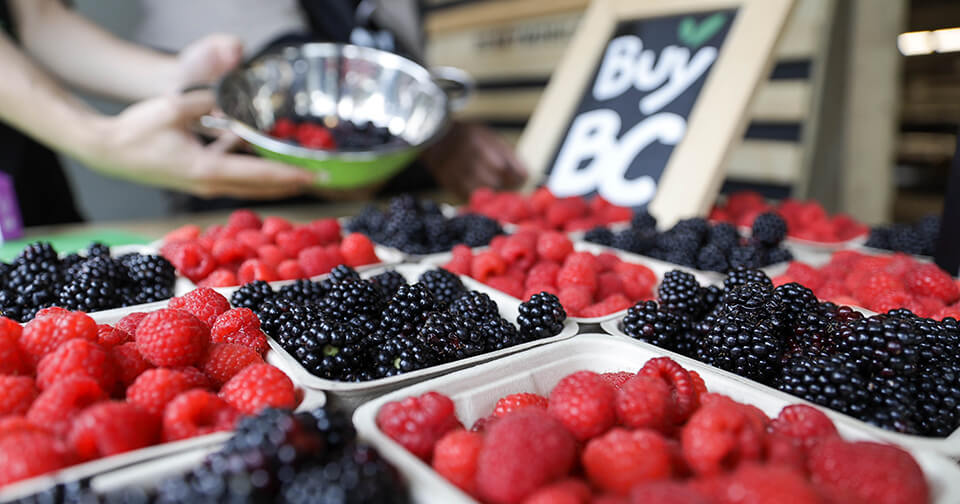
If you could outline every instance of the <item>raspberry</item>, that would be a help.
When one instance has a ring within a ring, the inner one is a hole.
[[[623,294],[618,293],[610,296],[597,303],[591,305],[581,310],[581,316],[586,317],[600,317],[628,309],[633,305]]]
[[[318,219],[311,222],[308,225],[320,239],[323,244],[328,244],[338,242],[341,236],[341,227],[339,221],[335,218],[326,218],[322,219]]]
[[[604,299],[615,294],[623,294],[624,290],[622,279],[617,273],[611,271],[609,272],[600,273],[597,278],[598,286],[596,296],[597,299]]]
[[[476,495],[476,481],[477,459],[483,444],[483,436],[477,433],[458,429],[446,433],[434,446],[432,465],[435,471],[456,486],[471,495]]]
[[[151,363],[157,366],[173,367],[191,365],[201,360],[209,341],[208,326],[189,312],[177,309],[162,309],[148,315],[137,328],[135,339],[138,352]]]
[[[289,259],[281,262],[277,267],[277,275],[282,280],[292,280],[306,277],[307,276],[301,267],[297,260]]]
[[[365,235],[358,233],[352,233],[344,237],[340,245],[340,251],[348,266],[352,267],[356,267],[380,262],[375,252],[373,243]]]
[[[73,417],[86,407],[101,401],[105,400],[109,397],[92,378],[76,376],[58,382],[42,392],[33,403],[27,413],[27,419],[36,425],[44,427],[58,435],[65,436],[70,427],[70,423]]]
[[[278,232],[276,238],[277,246],[289,257],[297,257],[301,250],[316,245],[320,245],[320,237],[309,228],[302,226],[290,230]]]
[[[220,397],[242,413],[252,415],[267,407],[294,409],[297,403],[296,391],[292,382],[282,371],[269,364],[253,364],[243,369],[224,384],[220,391]]]
[[[97,342],[97,329],[96,322],[91,318],[82,312],[69,312],[65,311],[52,312],[47,315],[39,315],[24,326],[20,339],[21,348],[27,353],[37,360],[58,347],[63,343],[72,339],[82,339],[93,342]]]
[[[145,371],[153,367],[139,352],[135,342],[131,341],[110,349],[110,354],[116,368],[118,381],[124,386],[128,386],[133,383],[136,378]]]
[[[328,273],[338,265],[329,255],[324,247],[320,246],[313,246],[304,249],[298,254],[297,258],[298,262],[306,277],[312,277]]]
[[[281,217],[270,216],[263,219],[263,220],[260,230],[270,241],[275,241],[277,235],[281,232],[290,230],[294,227],[289,221]]]
[[[698,402],[699,403],[701,397],[708,392],[705,382],[702,378],[696,371],[692,370],[687,370],[693,384],[696,394]]]
[[[196,283],[197,287],[213,288],[237,286],[240,283],[235,273],[227,269],[221,268],[211,272],[206,278]]]
[[[764,442],[764,459],[767,464],[774,465],[781,465],[805,473],[806,471],[806,451],[800,440],[777,432],[768,432]]]
[[[227,223],[227,227],[240,230],[247,229],[252,229],[256,230],[261,228],[262,224],[261,220],[257,214],[253,211],[248,209],[239,209],[234,211],[228,216]]]
[[[764,428],[756,422],[754,417],[738,403],[724,396],[707,395],[711,398],[692,415],[682,430],[681,437],[682,448],[684,457],[691,469],[697,474],[706,475],[716,474],[737,466],[741,461],[758,460],[763,456]]]
[[[249,347],[261,355],[265,354],[269,347],[266,336],[260,328],[260,320],[253,311],[248,308],[233,308],[220,315],[212,325],[210,333],[212,343],[234,343]]]
[[[502,248],[499,253],[509,264],[517,264],[521,269],[525,270],[532,266],[537,259],[537,234],[533,232],[529,232],[519,233],[508,236]]]
[[[260,246],[256,249],[258,258],[264,263],[276,268],[284,261],[288,259],[285,253],[278,247],[272,244],[268,244]]]
[[[81,460],[91,460],[153,445],[159,440],[160,426],[159,417],[149,413],[136,405],[119,401],[104,401],[91,406],[82,411],[73,421],[68,437],[69,443]]]
[[[66,446],[54,437],[47,433],[31,431],[20,431],[0,438],[0,487],[18,481],[36,476],[60,469],[71,464],[72,459]]]
[[[584,309],[590,305],[593,297],[589,287],[583,286],[575,285],[562,288],[559,290],[558,297],[564,309],[569,312],[578,314]]]
[[[823,502],[814,487],[807,482],[802,473],[783,466],[764,466],[748,464],[739,468],[727,477],[722,478],[713,497],[717,504],[761,504],[779,502],[787,502],[799,504],[819,504]],[[842,500],[836,502],[853,502]]]
[[[620,423],[627,427],[637,429],[650,429],[667,432],[673,422],[673,415],[676,408],[670,385],[660,379],[641,375],[637,375],[626,381],[616,393],[615,402],[616,413]]]
[[[75,339],[66,342],[40,360],[37,367],[37,385],[42,391],[48,388],[55,382],[74,376],[85,376],[95,379],[103,391],[112,391],[116,383],[117,378],[115,366],[107,351],[97,344],[82,339]]]
[[[658,481],[644,483],[634,486],[630,492],[630,504],[639,504],[654,503],[661,504],[711,504],[712,500],[700,493],[691,485],[676,481]]]
[[[531,210],[538,214],[544,214],[547,210],[557,199],[546,187],[540,187],[531,194],[528,200]],[[471,201],[473,201],[473,195],[471,195]],[[481,191],[479,190],[474,193]]]
[[[597,288],[597,271],[586,264],[576,262],[566,261],[557,273],[557,287],[561,289],[572,286],[579,286],[587,288],[592,294],[596,292]]]
[[[790,277],[796,282],[812,290],[816,290],[824,283],[825,279],[821,273],[815,268],[805,263],[794,261],[788,265],[785,274]]]
[[[115,325],[115,329],[119,330],[128,334],[131,338],[136,334],[136,329],[140,323],[148,314],[144,312],[135,312],[127,315],[120,319]]]
[[[131,335],[108,324],[99,324],[97,327],[98,338],[97,342],[104,348],[111,348],[127,341],[131,339]]]
[[[653,294],[653,290],[658,280],[657,275],[650,269],[641,265],[623,262],[614,266],[614,271],[620,275],[624,287],[624,291],[628,298],[638,300],[643,300],[652,298]]]
[[[900,279],[888,273],[880,271],[873,273],[852,290],[855,298],[868,305],[874,304],[880,296],[893,293],[903,293],[908,300],[909,296],[904,291],[904,287]]]
[[[808,467],[812,480],[832,501],[859,504],[899,504],[929,502],[930,493],[922,470],[908,453],[894,446],[868,442],[846,442],[838,438],[829,438],[809,451]]]
[[[529,393],[517,393],[508,395],[499,399],[494,408],[493,415],[497,417],[502,417],[513,411],[528,407],[534,407],[542,409],[546,409],[548,405],[548,399],[537,394]]]
[[[562,379],[551,392],[549,398],[548,412],[557,419],[579,440],[583,441],[605,432],[616,423],[615,400],[615,389],[598,374],[590,371],[579,371]]]
[[[27,431],[34,432],[49,433],[49,431],[27,420],[25,416],[19,415],[8,415],[4,416],[0,416],[0,439],[10,434],[18,432]]]
[[[221,265],[242,262],[247,259],[255,256],[256,252],[253,248],[237,240],[225,238],[220,238],[214,242],[211,253],[216,261]]]
[[[192,241],[197,239],[200,235],[202,229],[198,226],[193,224],[185,225],[168,232],[163,238],[163,242],[167,243]]]
[[[279,280],[277,273],[273,267],[258,259],[247,259],[242,263],[237,272],[237,277],[238,283],[243,284],[249,283],[256,280],[260,280],[268,282]]]
[[[502,275],[506,270],[507,264],[501,256],[491,251],[486,251],[473,256],[471,263],[470,276],[484,283],[492,276]]]
[[[526,408],[501,418],[487,428],[483,446],[478,457],[476,482],[478,493],[484,500],[501,503],[518,503],[541,487],[567,475],[575,464],[576,452],[576,441],[562,424],[549,415],[536,408]]]
[[[22,328],[19,323],[4,317],[0,317],[0,374],[29,374],[31,367],[31,363],[20,347],[19,340],[21,336]]]
[[[25,414],[28,410],[38,394],[32,378],[19,376],[0,375],[0,417],[7,415],[18,415]]]
[[[447,397],[435,392],[428,392],[418,397],[409,397],[403,400],[388,403],[381,408],[377,415],[377,425],[385,434],[422,460],[429,461],[435,443],[447,432],[462,427],[455,414],[453,402]]]
[[[185,367],[172,368],[176,371],[183,373],[190,384],[191,388],[196,388],[211,389],[211,384],[210,379],[201,371],[197,368],[192,366],[183,366]]]
[[[340,249],[340,244],[332,244],[326,246],[325,249],[330,259],[335,265],[335,266],[348,263]],[[372,261],[377,263],[377,260]]]
[[[515,298],[520,299],[525,292],[522,282],[513,276],[503,275],[498,276],[492,276],[488,278],[485,283],[491,287],[507,294]]]
[[[542,487],[525,499],[522,504],[585,504],[590,501],[591,491],[588,485],[581,480],[570,478]]]
[[[172,298],[168,304],[168,308],[183,310],[192,314],[206,324],[208,328],[212,326],[219,315],[229,310],[230,306],[229,301],[222,295],[210,288],[198,288],[185,295]]]
[[[909,305],[913,301],[910,295],[902,291],[885,291],[876,296],[869,302],[859,297],[857,305],[864,305],[875,312],[882,313]],[[840,302],[840,298],[836,298],[836,301]]]
[[[202,370],[211,380],[215,388],[219,388],[235,375],[243,369],[252,364],[263,363],[263,359],[257,351],[247,346],[229,343],[212,343],[201,365]]]
[[[916,296],[932,296],[950,305],[960,299],[960,291],[949,274],[940,269],[936,264],[929,263],[917,264],[911,271],[906,274],[904,283],[909,292]]]
[[[238,232],[236,236],[236,240],[253,250],[257,256],[256,250],[260,247],[270,243],[270,239],[260,231],[255,229],[245,229]]]
[[[808,449],[826,438],[839,436],[836,428],[831,420],[819,410],[810,406],[798,404],[784,407],[777,417],[771,421],[768,430],[772,433],[780,434],[801,441]]]
[[[158,416],[162,414],[166,405],[175,397],[186,390],[193,388],[191,381],[185,373],[167,368],[157,368],[145,371],[126,389],[126,399],[129,403],[137,405],[147,412]]]
[[[198,282],[203,279],[216,269],[217,263],[213,256],[198,243],[194,242],[186,242],[180,243],[173,242],[164,245],[160,253],[182,274],[194,282]]]
[[[442,267],[445,269],[460,275],[470,275],[471,273],[472,252],[470,248],[461,244],[453,247],[450,261]]]
[[[555,285],[557,273],[561,267],[558,263],[551,261],[541,261],[536,263],[528,270],[525,282],[525,286],[538,285]]]
[[[624,383],[625,383],[636,375],[635,373],[623,372],[608,372],[599,375],[612,386],[613,386],[615,390],[620,390]]]
[[[568,222],[584,215],[587,211],[587,206],[583,199],[578,197],[559,199],[552,204],[547,210],[545,216],[548,223],[553,229],[561,229]]]
[[[614,428],[602,436],[589,441],[581,456],[582,465],[592,484],[604,490],[626,496],[634,484],[669,478],[672,473],[672,467],[670,450],[664,438],[654,431],[640,429],[633,431],[620,428]]]
[[[241,414],[217,395],[205,390],[193,389],[184,392],[178,395],[167,404],[163,412],[162,428],[163,440],[168,442],[232,429]]]
[[[680,424],[686,421],[699,405],[699,394],[693,380],[688,371],[668,357],[661,357],[648,360],[637,374],[662,379],[672,386],[672,393],[676,406],[674,421]]]

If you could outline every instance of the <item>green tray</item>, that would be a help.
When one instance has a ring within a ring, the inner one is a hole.
[[[47,241],[51,243],[57,252],[62,253],[76,252],[85,249],[93,242],[101,242],[109,246],[140,244],[146,244],[150,242],[149,238],[132,233],[116,230],[100,230],[96,231],[86,231],[49,235],[32,236],[3,243],[0,247],[0,260],[9,261],[15,258],[26,245],[39,241]]]

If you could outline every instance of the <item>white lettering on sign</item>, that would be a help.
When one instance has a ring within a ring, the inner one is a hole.
[[[656,181],[648,175],[627,181],[626,173],[632,162],[642,150],[655,142],[675,146],[682,138],[686,130],[686,119],[679,114],[659,112],[689,89],[711,66],[719,54],[715,47],[702,47],[691,57],[690,48],[668,45],[658,54],[654,50],[644,49],[642,39],[634,34],[614,38],[607,47],[592,89],[592,97],[599,103],[619,97],[632,87],[646,94],[639,100],[638,108],[645,118],[618,137],[622,124],[621,118],[615,109],[595,109],[582,113],[574,119],[555,163],[547,186],[558,196],[582,195],[596,190],[605,198],[618,205],[633,206],[649,203],[656,191]]]

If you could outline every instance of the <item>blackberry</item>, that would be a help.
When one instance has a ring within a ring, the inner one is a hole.
[[[865,246],[881,249],[891,249],[890,240],[890,236],[891,232],[889,227],[875,227],[870,230]]]
[[[748,243],[736,247],[731,250],[728,260],[731,268],[758,268],[763,266],[763,260],[764,256],[763,251],[758,245],[752,243]]]
[[[433,253],[440,252],[451,249],[456,239],[456,234],[449,224],[449,222],[444,216],[437,214],[424,217],[424,230],[426,241],[427,253]]]
[[[40,241],[27,245],[18,255],[14,261],[16,263],[52,263],[56,264],[59,262],[57,253],[51,244],[47,242]]]
[[[923,250],[921,253],[925,255],[935,255],[937,243],[939,237],[941,225],[941,218],[936,215],[927,215],[918,220],[913,226],[920,237],[923,244]]]
[[[945,437],[949,435],[960,426],[960,367],[956,362],[941,366],[927,367],[922,370],[917,386],[918,429],[921,434],[930,436]]]
[[[327,292],[322,283],[309,280],[310,279],[299,279],[290,284],[282,286],[277,293],[280,297],[302,305],[313,304],[318,304]]]
[[[357,445],[328,462],[311,466],[297,473],[285,487],[277,500],[291,504],[324,503],[353,504],[404,504],[409,502],[403,483],[396,471],[371,448],[364,445]]]
[[[708,363],[720,368],[763,383],[768,383],[779,374],[784,348],[781,340],[777,335],[777,330],[766,319],[755,320],[749,317],[733,313],[724,313],[719,315],[706,335],[701,342],[701,348]]]
[[[347,323],[335,323],[328,320],[318,320],[304,329],[294,342],[294,354],[298,361],[311,373],[322,378],[349,381],[357,381],[353,378],[364,367],[365,333],[355,325]]]
[[[432,348],[417,338],[400,336],[389,339],[377,347],[376,361],[385,367],[385,376],[391,376],[396,374],[408,372],[433,366],[441,362],[439,357]]]
[[[417,326],[421,325],[426,318],[428,312],[436,311],[436,304],[430,291],[421,284],[417,284],[401,286],[385,307],[381,321],[381,329],[386,330],[407,323]]]
[[[840,350],[848,355],[850,361],[857,362],[862,372],[883,377],[904,376],[913,376],[918,370],[920,337],[911,319],[903,316],[877,315],[848,322],[840,327],[838,336]]]
[[[632,338],[648,342],[665,349],[676,351],[690,355],[691,349],[686,344],[690,339],[687,334],[691,331],[688,319],[670,312],[661,309],[655,301],[642,301],[630,308],[623,320],[623,331]]]
[[[728,223],[718,223],[712,225],[707,236],[706,243],[715,246],[726,254],[739,244],[740,240],[740,235],[736,227]]]
[[[479,322],[499,316],[499,310],[497,304],[485,293],[477,291],[470,291],[465,293],[452,302],[448,307],[448,311],[452,314]]]
[[[407,284],[406,280],[401,274],[394,270],[388,270],[369,278],[372,282],[381,288],[385,298],[390,298],[398,291],[400,287]]]
[[[333,284],[339,283],[348,280],[360,281],[361,279],[359,273],[352,268],[346,265],[340,264],[335,267],[329,272],[327,277],[321,282],[324,289],[329,290]]]
[[[165,258],[159,255],[147,255],[146,254],[127,254],[119,258],[120,262],[127,268],[129,277],[134,283],[144,285],[160,285],[173,288],[176,280],[176,271],[172,264]]]
[[[326,452],[341,450],[349,446],[356,438],[356,432],[351,419],[343,410],[333,410],[325,408],[317,408],[309,412],[312,425],[324,439]]]
[[[438,307],[443,308],[464,294],[466,290],[458,275],[444,269],[440,268],[424,272],[419,278],[420,283],[429,289]]]
[[[475,322],[466,318],[459,318],[446,312],[432,312],[418,332],[417,338],[444,362],[462,359],[477,355],[484,351],[485,335],[480,331]]]
[[[262,304],[267,301],[271,300],[275,297],[275,293],[271,286],[266,282],[261,280],[256,280],[240,287],[230,295],[230,300],[231,306],[247,308],[257,312]]]
[[[709,271],[724,272],[730,267],[723,250],[715,245],[709,243],[700,249],[697,258],[697,268],[703,270]]]
[[[724,313],[747,317],[754,320],[767,320],[772,322],[774,326],[779,328],[788,318],[782,299],[778,293],[761,283],[748,283],[725,291],[721,306]]]
[[[780,216],[773,212],[767,212],[757,216],[754,221],[751,227],[751,237],[763,245],[770,247],[777,245],[786,237],[787,231],[787,225],[785,220]]]
[[[960,351],[960,330],[958,330],[956,320],[952,319],[946,319],[940,322],[930,319],[915,318],[914,326],[920,339],[919,343],[920,365],[927,367],[934,367],[942,365],[950,365],[959,360],[958,351]]]
[[[302,332],[316,320],[320,318],[319,314],[304,307],[282,299],[275,299],[263,302],[257,312],[258,317],[261,321],[261,327],[264,332],[274,337],[287,349],[289,345],[293,345]]]
[[[700,288],[699,296],[702,304],[702,309],[701,313],[707,313],[711,312],[715,309],[722,299],[723,291],[720,287],[713,285]]]
[[[108,257],[111,255],[110,248],[104,244],[100,242],[93,242],[88,246],[86,255],[89,257],[100,256]]]
[[[792,358],[784,364],[782,373],[775,385],[781,391],[840,412],[858,417],[864,414],[870,405],[871,399],[867,390],[868,381],[858,370],[855,364],[847,361],[841,356],[807,355]]]
[[[811,290],[795,282],[792,282],[776,287],[773,292],[781,299],[782,312],[786,322],[792,325],[797,325],[802,321],[804,313],[816,312],[819,306],[819,302]]]
[[[104,280],[112,283],[116,286],[121,286],[130,282],[129,272],[119,260],[108,256],[93,256],[86,259],[67,270],[66,277],[73,278],[82,276],[86,277]]]
[[[463,214],[455,217],[451,219],[451,226],[457,233],[457,241],[471,247],[485,246],[497,235],[503,234],[503,229],[497,221],[486,216],[474,214]]]
[[[613,231],[605,227],[596,227],[585,232],[584,236],[584,240],[590,242],[606,246],[612,246],[615,238]]]
[[[682,315],[696,316],[702,308],[699,297],[700,286],[696,278],[690,273],[679,270],[671,270],[665,274],[658,288],[658,297],[662,308],[666,311]]]
[[[738,286],[745,285],[751,283],[758,283],[769,289],[773,289],[773,284],[769,277],[761,271],[750,268],[736,267],[728,271],[724,283],[725,290],[731,290]]]
[[[361,232],[372,237],[380,237],[386,222],[386,217],[385,213],[374,205],[366,205],[357,216],[347,222],[346,227],[349,232]]]
[[[876,377],[868,384],[867,389],[871,397],[871,403],[868,410],[861,418],[867,422],[889,431],[914,434],[918,432],[919,411],[915,399],[918,395],[917,390],[912,381],[903,377],[894,377],[886,378]]]
[[[371,283],[363,280],[356,280],[348,278],[331,285],[325,297],[321,299],[318,305],[328,316],[336,320],[344,320],[361,315],[376,316],[380,311],[384,302],[380,289]]]
[[[524,342],[520,333],[512,323],[502,317],[496,315],[476,322],[480,330],[483,334],[485,339],[484,347],[486,352],[490,352],[517,345]]]
[[[679,234],[686,234],[693,238],[694,241],[699,244],[706,240],[710,229],[710,225],[704,218],[698,217],[683,219],[677,222],[672,229],[672,232]]]
[[[121,297],[123,306],[128,306],[140,304],[149,303],[165,300],[173,297],[174,293],[173,287],[165,284],[136,284],[123,286],[119,290]]]
[[[60,267],[65,270],[81,262],[86,258],[76,253],[70,253],[60,258]],[[3,273],[4,275],[8,272],[4,271]]]
[[[631,219],[631,227],[638,230],[651,229],[656,230],[657,220],[645,209],[643,210],[635,211]]]
[[[75,278],[62,287],[59,293],[58,305],[71,310],[89,312],[100,311],[121,305],[119,294],[111,282],[105,280],[81,276]]]
[[[793,255],[788,249],[781,247],[775,247],[763,250],[762,262],[764,266],[769,265],[791,261],[793,260]]]
[[[528,301],[522,302],[519,306],[519,315],[517,320],[521,336],[528,341],[551,337],[561,333],[567,315],[557,297],[552,294],[541,292],[530,297]]]
[[[611,245],[614,247],[634,253],[640,254],[644,254],[654,247],[656,234],[654,230],[640,230],[631,228],[621,231],[614,236]]]
[[[889,241],[890,249],[911,254],[923,254],[925,247],[925,239],[913,227],[906,225],[895,225],[890,229]]]
[[[671,230],[657,235],[655,239],[655,247],[660,250],[660,255],[667,261],[691,267],[696,267],[696,259],[701,243],[701,237],[694,233],[674,230]]]

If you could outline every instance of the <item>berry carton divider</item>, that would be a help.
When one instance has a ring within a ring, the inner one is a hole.
[[[429,466],[383,433],[376,424],[376,414],[385,403],[433,391],[446,395],[454,402],[458,419],[467,426],[491,412],[499,398],[512,393],[529,392],[546,396],[562,378],[576,371],[587,370],[597,372],[636,371],[648,360],[666,354],[658,348],[600,334],[582,334],[573,339],[543,347],[420,383],[394,392],[363,405],[354,413],[353,420],[359,436],[374,445],[383,456],[400,470],[409,483],[414,502],[474,503],[472,499],[438,474]],[[767,393],[708,367],[678,360],[685,368],[694,370],[701,375],[709,391],[724,394],[737,401],[754,405],[771,417],[776,416],[783,407],[800,402],[789,397]],[[931,490],[932,502],[937,504],[960,503],[960,468],[951,461],[933,452],[908,448],[924,472]],[[837,423],[837,428],[843,438],[854,440],[879,440],[873,433],[846,423]]]
[[[656,275],[658,279],[662,279],[665,274],[672,270],[680,270],[688,272],[694,275],[699,283],[704,286],[722,284],[723,276],[714,272],[696,270],[614,248],[583,241],[573,241],[574,252],[589,252],[596,255],[604,252],[614,254],[623,261],[642,265],[652,270]],[[603,316],[595,317],[567,317],[586,329],[597,329],[599,324],[607,320],[622,318],[628,310],[621,310]],[[498,290],[468,276],[460,275],[464,285],[471,289],[478,290],[482,287],[488,290],[493,290],[517,303],[524,301]],[[452,259],[452,253],[443,253],[426,256],[420,264],[441,267]],[[474,254],[485,251],[487,247],[472,248]]]
[[[171,457],[193,450],[220,446],[231,437],[231,432],[218,432],[177,441],[157,444],[152,446],[115,455],[68,467],[56,472],[36,477],[3,487],[0,491],[0,502],[5,502],[41,491],[53,485],[76,481],[144,463],[149,461]],[[99,324],[114,324],[126,315],[135,312],[146,312],[155,311],[166,307],[167,301],[88,314]],[[297,388],[303,392],[303,399],[296,410],[309,410],[323,406],[326,402],[326,395],[320,390],[308,388],[295,377],[287,373]],[[265,359],[270,362],[273,351],[269,351]],[[286,372],[281,366],[277,367]]]
[[[561,333],[552,337],[528,342],[461,360],[429,367],[390,377],[363,382],[345,382],[326,379],[314,376],[268,334],[268,341],[272,349],[267,355],[267,362],[279,368],[292,377],[295,383],[300,384],[309,389],[321,390],[327,394],[330,404],[352,411],[363,403],[388,392],[432,377],[533,348],[571,338],[578,333],[578,325],[568,317]],[[498,305],[500,315],[512,323],[516,325],[520,301],[485,285],[464,284],[469,289],[484,292]],[[360,276],[367,278],[389,269],[397,271],[410,283],[416,282],[422,273],[434,269],[434,266],[421,264],[402,264],[392,267],[383,267],[363,272]]]
[[[792,403],[800,403],[813,406],[823,411],[839,425],[846,425],[868,434],[872,437],[894,443],[911,450],[931,451],[954,460],[960,460],[960,429],[955,430],[947,438],[939,438],[898,433],[879,428],[853,417],[818,404],[807,401],[774,388],[725,370],[720,369],[681,354],[661,348],[646,342],[633,339],[624,332],[622,326],[622,319],[604,322],[601,326],[602,330],[613,337],[670,357],[685,367],[695,369],[704,368],[709,369],[711,373],[742,384],[764,394]],[[960,494],[958,494],[951,502],[960,502]],[[864,313],[875,314],[864,309]]]

